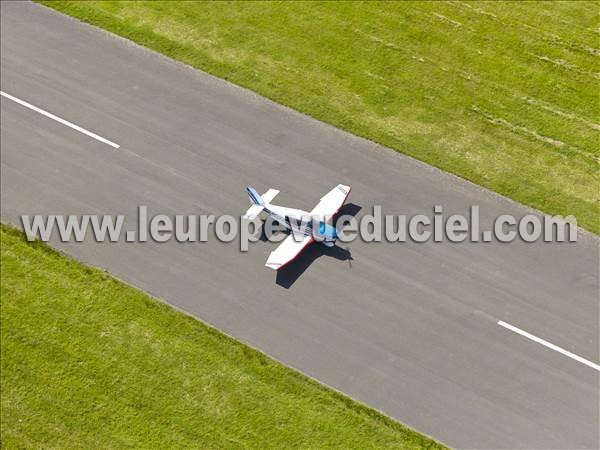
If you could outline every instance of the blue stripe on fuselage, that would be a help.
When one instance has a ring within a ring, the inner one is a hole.
[[[328,224],[324,223],[325,229],[324,234],[316,230],[311,226],[310,227],[310,222],[306,222],[300,221],[300,225],[304,225],[304,228],[300,228],[302,227],[298,225],[297,226],[298,220],[291,221],[290,216],[284,216],[283,221],[284,226],[290,230],[299,232],[307,236],[313,235],[328,240],[337,240],[337,236],[336,229],[332,226]],[[266,212],[276,220],[281,223],[282,221],[278,219],[278,215],[272,211],[267,208],[264,208],[265,213]]]

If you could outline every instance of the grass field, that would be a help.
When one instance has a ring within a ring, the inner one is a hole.
[[[311,3],[291,2],[259,3],[101,2],[43,2],[52,7],[250,89],[283,104],[427,162],[550,214],[575,215],[582,227],[600,233],[600,117],[599,17],[596,3],[567,2],[457,3],[446,2],[338,3]]]
[[[21,232],[3,225],[0,230],[1,280],[1,440],[3,448],[121,448],[127,446],[148,448],[443,448],[419,434],[308,379],[254,350],[112,278],[100,270],[89,268],[58,253],[41,243],[28,243]]]

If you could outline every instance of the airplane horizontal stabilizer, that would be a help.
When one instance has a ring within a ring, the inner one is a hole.
[[[255,219],[263,210],[264,206],[263,205],[253,204],[242,217],[242,219],[250,220],[250,221]]]

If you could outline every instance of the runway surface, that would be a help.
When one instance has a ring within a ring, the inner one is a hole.
[[[590,361],[599,364],[599,239],[581,232],[577,244],[475,243],[352,243],[332,252],[313,245],[298,263],[278,276],[263,265],[275,244],[260,241],[243,254],[236,243],[175,243],[62,243],[56,240],[51,244],[82,260],[105,269],[293,367],[455,448],[599,448],[599,371],[497,324],[500,320]],[[1,220],[20,225],[20,214],[126,214],[125,229],[135,229],[137,205],[148,205],[149,214],[242,214],[249,206],[243,186],[281,189],[277,204],[310,210],[320,197],[339,182],[353,186],[348,210],[360,217],[378,203],[390,214],[431,213],[435,204],[443,205],[445,215],[467,212],[470,204],[480,205],[483,230],[498,214],[526,215],[527,208],[411,159],[287,109],[247,91],[187,67],[114,36],[32,3],[1,3],[1,90],[120,145],[116,149],[4,97],[1,101]]]

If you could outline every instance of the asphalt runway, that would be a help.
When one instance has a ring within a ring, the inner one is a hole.
[[[297,369],[455,448],[599,448],[599,371],[498,325],[501,320],[595,363],[599,364],[599,238],[582,232],[577,243],[368,243],[358,241],[331,251],[313,245],[297,263],[278,275],[263,266],[275,244],[261,241],[242,254],[237,244],[223,244],[214,239],[204,243],[72,243],[52,242],[54,246],[82,260],[102,268]],[[125,229],[135,229],[137,205],[148,205],[150,214],[243,214],[249,205],[243,186],[252,185],[262,192],[271,187],[282,190],[275,203],[310,210],[323,194],[340,182],[353,188],[346,211],[362,216],[379,203],[385,212],[408,215],[431,212],[434,204],[443,204],[445,213],[465,213],[472,204],[480,205],[483,229],[499,214],[522,216],[531,210],[436,169],[292,111],[246,91],[38,5],[1,2],[1,90],[121,145],[116,149],[3,97],[1,103],[1,220],[20,225],[20,214],[126,214]]]

